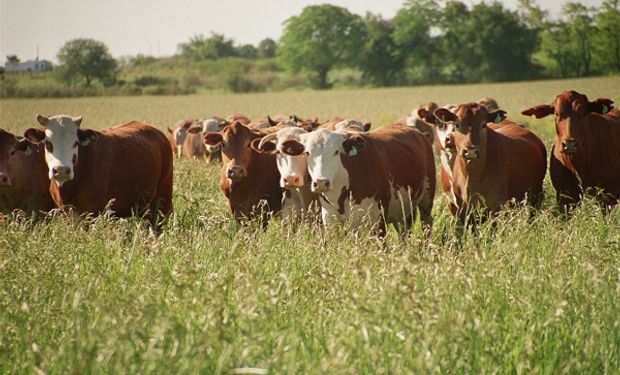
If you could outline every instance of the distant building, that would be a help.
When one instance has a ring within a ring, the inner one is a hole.
[[[34,72],[44,72],[51,69],[51,63],[45,60],[38,60],[38,58],[34,60],[30,60],[23,62],[14,63],[7,61],[5,64],[5,69],[6,73],[11,73]]]

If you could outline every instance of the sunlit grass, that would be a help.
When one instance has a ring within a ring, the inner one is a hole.
[[[264,231],[256,225],[241,228],[233,221],[217,185],[218,167],[185,160],[175,166],[175,212],[159,238],[151,237],[145,222],[102,218],[83,222],[57,215],[38,222],[17,216],[0,219],[0,373],[230,373],[234,368],[249,367],[282,373],[619,373],[620,354],[620,209],[604,217],[594,202],[586,201],[569,220],[554,213],[552,188],[547,177],[544,209],[531,220],[524,207],[504,212],[494,223],[487,223],[456,241],[454,220],[447,212],[443,196],[436,194],[433,234],[428,242],[421,241],[418,222],[413,236],[403,242],[392,230],[383,244],[362,227],[357,233],[336,227],[326,231],[314,223],[292,228],[275,219]],[[279,112],[323,116],[342,114],[378,121],[407,111],[424,96],[414,88],[406,89],[157,98],[106,98],[2,101],[2,126],[17,130],[32,124],[32,112],[83,114],[89,126],[102,127],[136,118],[162,126],[179,118],[239,111],[254,115]],[[449,87],[425,88],[447,102],[493,96],[510,111],[551,99],[560,89],[543,93],[519,85],[485,86],[484,93],[469,86],[451,94]],[[576,81],[591,96],[619,97],[618,78]],[[546,141],[552,141],[552,132],[544,135]]]

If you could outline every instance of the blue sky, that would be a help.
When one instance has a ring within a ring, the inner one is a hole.
[[[353,12],[362,15],[369,11],[380,14],[387,18],[393,17],[405,0],[337,0],[323,1],[301,0],[260,0],[256,1],[226,0],[178,0],[174,1],[154,0],[0,0],[0,54],[3,62],[6,55],[17,54],[23,61],[35,57],[38,45],[40,57],[54,61],[56,53],[67,40],[79,37],[93,38],[104,42],[115,57],[134,55],[139,53],[157,56],[171,55],[177,51],[177,44],[186,41],[194,34],[208,35],[212,32],[222,33],[240,43],[256,44],[265,37],[277,39],[281,34],[283,20],[300,13],[304,6],[327,2],[347,8]],[[538,0],[538,4],[555,14],[559,12],[564,0]],[[516,9],[517,0],[500,1],[512,9]],[[586,0],[580,2],[598,6],[602,0]],[[479,1],[464,0],[469,3]]]

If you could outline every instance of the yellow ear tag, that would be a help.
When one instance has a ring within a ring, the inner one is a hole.
[[[602,114],[606,114],[609,110],[607,106],[605,105],[603,105],[602,112]]]
[[[356,146],[352,146],[351,150],[349,152],[349,156],[356,156],[358,153],[356,148],[354,147]]]

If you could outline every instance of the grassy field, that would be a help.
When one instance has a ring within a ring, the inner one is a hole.
[[[460,242],[454,237],[454,221],[447,212],[443,196],[437,193],[434,212],[435,224],[430,242],[422,244],[416,222],[416,234],[403,242],[392,231],[382,245],[362,228],[356,234],[337,227],[324,230],[314,223],[294,228],[274,220],[265,231],[255,226],[240,228],[233,221],[217,185],[218,167],[185,160],[175,166],[175,212],[160,238],[150,238],[144,222],[103,217],[87,222],[56,216],[37,223],[16,215],[0,219],[0,373],[353,373],[620,373],[620,209],[604,217],[592,201],[586,201],[569,220],[557,217],[553,210],[553,191],[547,177],[544,209],[530,222],[526,210],[505,211],[494,226],[482,226],[477,234],[466,233]],[[572,88],[594,97],[605,96],[620,101],[620,77],[506,84],[339,91],[169,97],[98,98],[0,101],[0,127],[16,131],[35,125],[35,113],[84,115],[83,127],[101,128],[135,119],[163,128],[182,118],[237,112],[258,116],[270,113],[295,113],[301,116],[349,116],[383,125],[410,111],[419,101],[462,102],[489,96],[496,98],[514,120],[527,121],[517,113],[529,106],[549,102],[563,90]],[[549,144],[554,134],[552,120],[528,120],[529,126]]]

